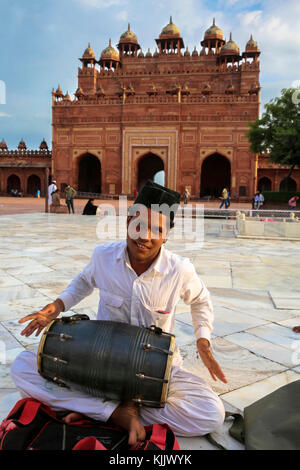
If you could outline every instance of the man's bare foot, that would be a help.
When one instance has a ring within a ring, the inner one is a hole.
[[[69,423],[77,421],[83,419],[84,419],[84,415],[80,413],[75,412],[71,412],[61,419],[67,424],[71,424]]]
[[[118,406],[115,410],[111,416],[111,419],[114,424],[119,426],[123,428],[128,431],[129,435],[128,444],[131,446],[135,445],[139,441],[143,441],[146,436],[145,430],[139,420],[138,409],[136,405],[132,402],[127,402]]]
[[[299,333],[300,333],[300,326],[295,326],[293,329],[294,332]]]

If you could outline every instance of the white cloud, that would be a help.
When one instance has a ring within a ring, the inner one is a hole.
[[[12,117],[12,115],[2,112],[0,112],[0,117]]]
[[[122,0],[78,0],[83,6],[95,8],[99,9],[103,9],[108,8],[112,6],[118,6],[123,4],[125,2]]]
[[[128,19],[128,15],[127,11],[123,10],[123,11],[118,12],[116,16],[117,19],[121,21],[127,21]]]

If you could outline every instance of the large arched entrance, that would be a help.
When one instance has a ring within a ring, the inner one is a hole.
[[[280,188],[279,191],[285,191],[292,192],[297,190],[297,184],[295,180],[290,177],[282,180],[280,184]]]
[[[32,174],[34,175],[30,175],[27,181],[27,194],[34,195],[36,195],[37,190],[41,190],[41,182],[40,178],[36,175]]]
[[[21,189],[21,184],[20,179],[17,175],[13,174],[9,176],[7,180],[7,193],[10,193],[11,189],[20,191]]]
[[[228,159],[217,153],[215,153],[205,159],[202,164],[201,175],[200,197],[208,196],[215,197],[221,197],[222,191],[225,187],[230,188],[231,182],[231,165]]]
[[[271,180],[267,177],[261,177],[258,183],[258,189],[260,192],[267,191],[271,191],[272,189],[272,184]]]
[[[158,156],[150,152],[140,158],[138,162],[137,175],[138,173],[137,184],[138,191],[146,182],[149,179],[163,185],[165,184],[164,164],[162,159]]]
[[[82,192],[96,193],[100,194],[102,192],[101,181],[101,164],[98,158],[91,154],[86,154],[81,158],[79,163],[78,178],[78,190]]]

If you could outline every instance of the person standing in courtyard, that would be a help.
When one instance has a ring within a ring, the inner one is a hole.
[[[290,211],[291,210],[295,210],[296,208],[297,202],[299,198],[297,195],[295,196],[293,196],[288,202]]]
[[[222,192],[222,198],[221,196],[222,201],[219,208],[220,210],[225,204],[225,209],[229,208],[228,207],[228,193],[227,188],[224,188]]]
[[[71,212],[71,208],[74,215],[74,201],[73,203],[74,198],[76,195],[76,190],[73,188],[68,184],[65,189],[65,192],[66,202],[68,209],[70,215]]]
[[[95,287],[99,289],[100,297],[97,319],[123,322],[143,327],[154,325],[169,333],[173,333],[176,305],[181,299],[191,307],[197,351],[212,378],[227,383],[227,379],[213,356],[211,348],[211,334],[213,327],[213,309],[209,292],[198,276],[190,260],[174,254],[163,247],[174,224],[174,215],[180,203],[180,194],[149,180],[139,194],[133,206],[129,209],[127,221],[127,236],[125,241],[102,244],[96,247],[89,263],[84,269],[59,296],[55,301],[47,305],[40,311],[22,318],[19,323],[30,321],[21,334],[27,337],[36,331],[36,336],[54,319],[61,313],[69,310],[92,292]],[[68,389],[64,389],[55,384],[50,384],[38,374],[36,362],[36,351],[24,351],[15,359],[11,369],[13,380],[22,394],[38,399],[54,409],[68,412],[64,420],[68,424],[84,415],[100,421],[109,421],[129,431],[129,446],[145,438],[144,425],[166,422],[178,436],[200,436],[211,432],[223,423],[225,415],[223,403],[218,396],[201,377],[182,368],[182,358],[177,347],[173,358],[167,402],[164,408],[138,407],[132,402],[105,401],[87,394]],[[113,309],[111,305],[119,306]]]
[[[187,205],[190,197],[190,194],[188,188],[185,188],[185,190],[183,196],[184,201],[184,205]]]
[[[52,203],[52,194],[57,190],[56,181],[57,180],[52,180],[52,182],[48,187],[48,201],[49,207]]]

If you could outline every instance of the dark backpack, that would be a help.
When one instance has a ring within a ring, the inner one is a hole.
[[[7,417],[0,425],[0,450],[113,450],[117,451],[138,450],[179,450],[178,443],[171,429],[165,424],[156,424],[145,427],[146,433],[146,439],[134,448],[128,448],[128,433],[121,428],[112,426],[90,419],[85,419],[67,424],[62,421],[63,415],[56,413],[46,405],[33,398],[26,398],[18,401]]]
[[[235,418],[229,431],[230,435],[245,445],[246,450],[300,450],[300,379],[286,385],[278,389],[259,400],[253,403],[244,409],[244,416],[236,413],[226,413],[226,416]],[[211,435],[207,435],[210,442],[219,448],[224,450],[228,450],[215,440]]]

